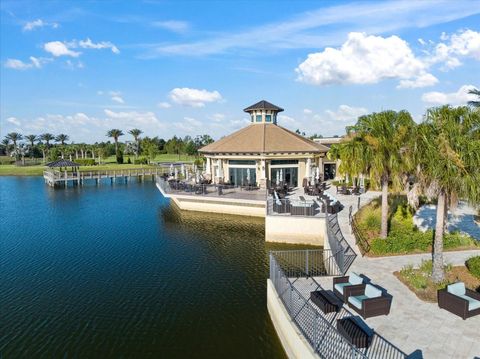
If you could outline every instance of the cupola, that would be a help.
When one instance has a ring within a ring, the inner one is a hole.
[[[251,122],[255,124],[261,124],[268,123],[277,124],[277,113],[284,111],[284,109],[270,103],[264,100],[259,102],[244,109],[245,112],[249,113],[251,118]]]

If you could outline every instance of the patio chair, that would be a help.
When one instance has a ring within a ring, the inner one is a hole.
[[[356,273],[352,272],[349,276],[337,277],[333,278],[333,290],[336,296],[340,298],[343,302],[347,303],[348,298],[352,289],[357,288],[364,288],[365,286],[363,278]]]
[[[464,320],[470,317],[480,314],[480,293],[465,288],[465,284],[462,282],[457,282],[446,287],[446,288],[438,290],[437,295],[439,307],[459,316]]]
[[[348,305],[365,319],[371,317],[389,314],[391,305],[392,297],[384,295],[380,289],[370,284],[366,284],[363,288],[355,288],[349,291]]]

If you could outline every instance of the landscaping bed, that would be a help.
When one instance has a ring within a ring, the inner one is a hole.
[[[475,291],[480,292],[480,277],[475,276],[466,266],[445,266],[446,280],[442,283],[437,285],[431,280],[432,264],[432,260],[427,261],[423,261],[419,268],[413,268],[413,266],[405,266],[402,270],[394,272],[395,276],[413,292],[414,292],[419,299],[429,302],[437,302],[437,290],[444,288],[449,284],[454,283],[459,281],[464,282],[466,287]],[[480,261],[480,257],[474,257],[479,259]]]
[[[433,230],[428,230],[422,233],[413,222],[414,210],[407,203],[406,196],[390,196],[389,201],[391,212],[389,218],[389,233],[386,239],[379,238],[380,234],[381,220],[381,206],[380,199],[376,199],[369,204],[360,209],[355,216],[355,224],[358,235],[362,237],[368,250],[364,250],[365,254],[369,256],[379,256],[409,254],[413,254],[431,252],[434,235]],[[444,251],[459,250],[480,249],[480,242],[468,235],[457,232],[453,232],[444,234]]]

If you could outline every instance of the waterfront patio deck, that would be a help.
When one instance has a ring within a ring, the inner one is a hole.
[[[367,324],[389,339],[394,340],[395,344],[408,353],[419,351],[417,357],[441,359],[442,358],[480,358],[480,317],[474,317],[464,320],[438,307],[438,303],[428,303],[421,300],[394,276],[393,272],[397,271],[408,265],[418,266],[422,260],[432,259],[430,253],[421,254],[373,258],[358,256],[352,266],[350,270],[363,274],[376,284],[387,290],[389,294],[393,296],[392,307],[389,315],[370,318],[366,319]],[[353,213],[357,211],[358,197],[350,195],[337,195],[334,188],[331,193],[336,195],[344,205],[344,209],[338,214],[338,221],[345,238],[358,254],[360,254],[349,224],[349,207],[352,206]],[[444,252],[444,262],[454,265],[463,265],[468,258],[475,255],[480,255],[480,250]],[[360,196],[360,206],[364,205],[381,194],[371,191]],[[328,277],[315,279],[322,287],[332,290],[332,282]]]

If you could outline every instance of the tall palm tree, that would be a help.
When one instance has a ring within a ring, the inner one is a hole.
[[[38,139],[36,135],[30,134],[32,135],[29,135],[25,136],[25,140],[26,138],[30,143],[30,152],[29,150],[32,160],[34,156],[35,141]]]
[[[135,152],[135,157],[139,156],[138,155],[139,147],[139,136],[144,132],[141,130],[136,128],[129,130],[129,134],[131,134],[134,138],[136,147]]]
[[[107,132],[107,137],[110,137],[114,139],[115,145],[115,149],[116,155],[118,152],[118,141],[119,137],[124,135],[124,133],[119,129],[112,129]]]
[[[60,142],[62,146],[64,146],[66,141],[70,140],[69,139],[69,136],[65,134],[58,134],[60,135],[56,136],[55,141]]]
[[[436,224],[432,257],[433,261],[432,280],[436,283],[442,282],[445,278],[443,256],[443,237],[447,211],[450,206],[454,206],[459,198],[466,200],[473,204],[480,204],[480,157],[480,112],[466,106],[454,108],[449,106],[429,109],[424,122],[418,126],[414,150],[413,154],[418,168],[418,176],[423,186],[435,194],[437,198]]]
[[[13,143],[15,150],[17,147],[17,142],[22,140],[23,138],[23,137],[20,133],[14,132],[12,132],[8,134],[7,133],[6,138],[8,138]]]
[[[5,152],[6,156],[9,156],[9,151],[10,139],[6,137],[2,140],[2,144],[5,148]]]
[[[50,141],[52,141],[56,138],[55,137],[53,134],[49,133],[45,133],[41,135],[40,134],[40,138],[43,142],[44,140],[47,147],[47,150],[50,146]]]
[[[470,94],[476,95],[479,98],[476,100],[468,101],[468,104],[474,107],[480,107],[480,90],[473,88],[475,89],[471,89],[467,92]]]
[[[400,189],[402,185],[401,175],[405,170],[406,164],[403,153],[405,145],[410,138],[415,124],[410,114],[406,111],[384,111],[379,113],[374,113],[360,117],[355,125],[348,129],[349,140],[340,144],[339,152],[343,165],[344,171],[349,171],[352,176],[361,173],[368,174],[372,180],[379,180],[382,189],[381,212],[381,227],[380,238],[386,238],[388,234],[388,196],[389,182],[393,189]]]

